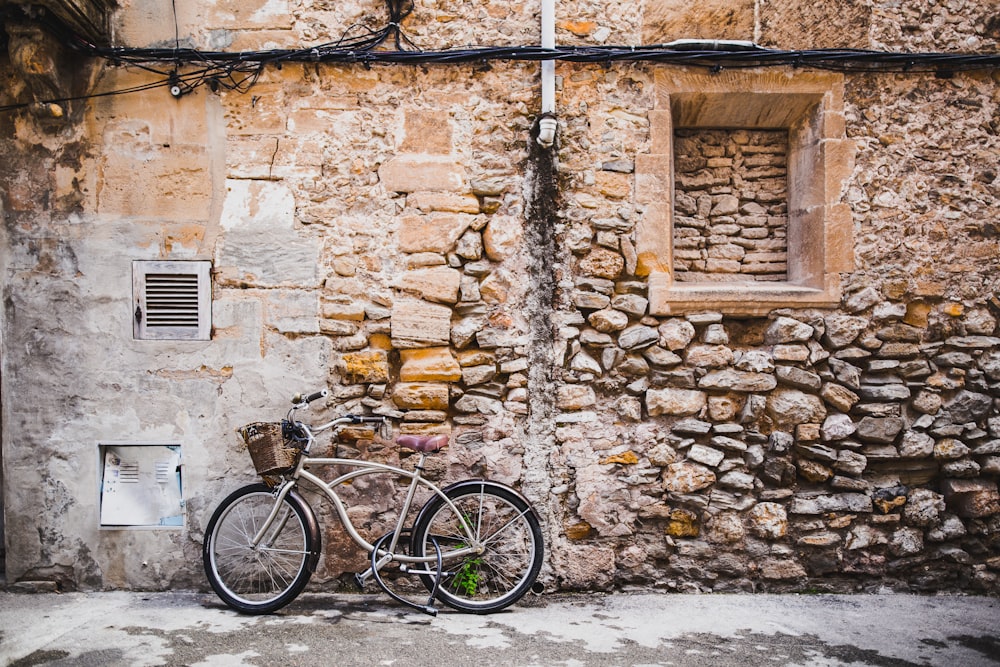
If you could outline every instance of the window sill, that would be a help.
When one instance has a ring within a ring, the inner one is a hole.
[[[673,315],[705,311],[717,311],[727,315],[744,316],[763,316],[778,308],[832,307],[839,304],[841,296],[839,277],[835,274],[826,275],[823,288],[810,287],[787,282],[734,282],[713,284],[705,283],[675,283],[670,274],[665,272],[657,272],[649,275],[649,313],[655,316]]]

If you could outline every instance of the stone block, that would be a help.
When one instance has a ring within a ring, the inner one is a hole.
[[[392,343],[395,347],[403,349],[442,346],[449,345],[452,310],[448,307],[412,299],[400,299],[395,302],[392,309],[391,324],[391,333]]]
[[[690,38],[752,40],[754,33],[754,3],[750,0],[708,0],[695,4],[688,3],[681,0],[651,0],[646,6],[641,28],[643,44],[654,44],[668,41],[682,35]]]
[[[1000,514],[1000,496],[996,482],[991,480],[959,479],[949,479],[942,482],[941,486],[947,506],[959,516],[965,518],[981,518]]]
[[[409,383],[401,382],[394,385],[392,391],[392,399],[394,404],[401,409],[432,410],[447,410],[449,406],[449,385],[441,383]]]
[[[491,218],[482,235],[483,247],[488,258],[497,262],[503,261],[520,249],[523,236],[523,226],[521,220],[513,216],[497,216]]]
[[[588,385],[563,385],[558,388],[556,394],[556,405],[561,410],[578,410],[596,405],[596,395],[593,389]]]
[[[448,304],[457,304],[462,277],[462,273],[457,270],[444,266],[433,267],[408,270],[401,274],[394,285],[398,288],[413,293],[422,299],[433,302]]]
[[[603,248],[594,248],[586,257],[579,261],[579,269],[583,275],[612,280],[620,275],[624,267],[624,258],[619,254]]]
[[[671,270],[671,259],[673,251],[673,235],[664,231],[672,228],[672,212],[669,203],[650,203],[645,208],[636,226],[635,234],[636,240],[635,244],[636,262],[635,275],[641,277],[647,276],[654,272],[666,273]]]
[[[383,383],[389,381],[388,352],[381,350],[373,351],[362,351],[343,354],[341,358],[343,381],[349,383]]]
[[[404,136],[400,146],[400,152],[407,153],[448,155],[452,150],[452,129],[449,116],[436,110],[423,110],[416,109],[407,111],[404,123]]]
[[[770,345],[808,341],[812,336],[814,331],[812,327],[804,323],[789,317],[780,316],[771,323],[765,333],[764,340],[765,343]]]
[[[673,185],[671,176],[672,170],[672,156],[668,154],[638,154],[635,160],[635,199],[638,204],[654,204],[671,202],[673,197],[672,189]]]
[[[714,468],[721,463],[725,456],[724,452],[720,451],[716,449],[697,444],[690,447],[687,453],[687,458],[692,461]]]
[[[901,417],[872,417],[865,417],[858,423],[857,438],[866,443],[883,444],[891,444],[902,430],[905,425]]]
[[[666,467],[663,474],[664,482],[664,488],[667,492],[685,494],[692,493],[707,488],[715,483],[716,477],[712,471],[701,465],[684,461],[671,464]]]
[[[400,251],[408,253],[446,253],[452,250],[458,240],[473,222],[473,217],[463,214],[434,213],[429,215],[406,215],[400,218],[398,239]]]
[[[601,465],[619,464],[620,465],[633,465],[638,464],[639,460],[636,454],[630,450],[620,453],[611,455],[600,460]]]
[[[822,423],[826,416],[826,410],[821,399],[816,396],[804,393],[795,389],[779,389],[767,397],[767,412],[779,427],[795,425],[805,423]]]
[[[430,191],[464,192],[469,188],[465,168],[450,157],[422,154],[398,155],[382,164],[378,171],[381,182],[386,191],[404,193]]]
[[[873,47],[870,41],[873,8],[867,4],[851,2],[806,3],[795,0],[771,0],[760,8],[760,44],[767,46],[786,48],[847,48],[868,49]]]
[[[694,327],[688,320],[677,318],[671,318],[659,325],[658,330],[660,337],[661,344],[669,350],[674,351],[685,348],[694,338],[696,332]]]
[[[400,373],[400,381],[405,382],[432,382],[436,381],[455,382],[462,379],[462,369],[448,346],[422,349],[405,349],[400,351],[401,364]]]
[[[848,493],[844,494],[814,495],[810,496],[796,496],[791,500],[790,513],[797,514],[815,515],[833,512],[858,512],[871,513],[873,508],[872,499],[868,495]]]
[[[639,350],[652,346],[659,340],[659,335],[656,329],[643,325],[635,325],[622,331],[618,338],[618,344],[622,349],[630,351]]]
[[[701,391],[685,389],[663,388],[665,389],[650,389],[646,395],[646,407],[650,416],[670,415],[683,416],[697,415],[704,409],[707,403],[707,395]]]
[[[99,173],[97,200],[97,210],[102,216],[155,218],[176,221],[207,221],[211,214],[213,193],[209,154],[203,147],[181,146],[167,148],[151,145],[150,129],[144,124],[118,129],[122,135],[128,134],[131,141],[140,141],[146,144],[133,148],[114,144],[107,146],[108,156]],[[141,139],[131,135],[138,134]]]
[[[665,532],[672,537],[687,538],[697,537],[700,533],[700,523],[696,514],[688,510],[680,509],[674,509],[669,512],[668,517],[669,517]]]
[[[698,381],[698,386],[703,389],[719,389],[740,392],[764,392],[772,390],[778,385],[774,376],[766,373],[757,373],[727,369],[714,371],[708,373]],[[811,419],[806,421],[816,421]]]
[[[860,400],[859,396],[845,387],[835,383],[825,383],[820,392],[823,399],[831,406],[846,413]]]
[[[478,199],[475,195],[468,193],[434,192],[417,192],[408,195],[406,202],[407,207],[413,207],[424,213],[439,212],[474,214],[480,213],[480,205]],[[478,256],[468,258],[478,260]]]
[[[770,558],[760,563],[759,568],[760,576],[765,579],[774,580],[785,580],[806,578],[807,574],[804,568],[794,560]]]
[[[360,322],[364,320],[365,316],[365,305],[360,302],[351,302],[345,303],[334,301],[324,301],[321,305],[321,312],[323,317],[327,319]]]
[[[732,351],[727,345],[693,345],[687,351],[686,356],[686,360],[689,365],[702,368],[718,368],[730,365],[733,361],[734,356]]]
[[[781,504],[770,502],[762,502],[755,505],[748,514],[750,531],[760,537],[766,539],[779,539],[786,536],[788,528],[788,522],[786,510]]]

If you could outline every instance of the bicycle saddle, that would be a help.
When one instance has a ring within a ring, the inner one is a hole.
[[[402,435],[397,438],[397,443],[401,446],[423,453],[432,453],[440,450],[448,444],[448,435],[442,435],[423,436],[413,435]]]

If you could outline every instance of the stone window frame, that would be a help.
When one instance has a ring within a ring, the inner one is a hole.
[[[166,261],[156,260],[134,260],[132,264],[133,290],[133,339],[138,340],[207,341],[211,339],[212,320],[211,315],[211,262],[203,260]],[[165,322],[155,326],[149,326],[149,308],[147,277],[152,274],[162,276],[174,276],[189,281],[194,276],[196,288],[194,292],[183,290],[176,296],[178,300],[186,303],[187,313],[181,315],[171,324]],[[195,310],[191,318],[191,307]]]
[[[648,279],[650,314],[662,316],[709,310],[735,315],[759,316],[781,307],[834,307],[841,299],[840,274],[854,269],[853,224],[850,206],[842,201],[845,185],[854,167],[855,145],[846,139],[843,75],[830,73],[746,70],[713,73],[661,69],[655,73],[656,108],[649,112],[651,152],[635,157],[635,198],[642,211],[636,234],[637,274]],[[747,281],[720,283],[675,281],[673,276],[674,129],[788,130],[788,280],[783,282]]]

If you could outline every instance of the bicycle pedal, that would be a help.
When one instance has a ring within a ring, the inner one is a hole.
[[[435,607],[428,605],[412,605],[418,610],[435,618],[438,615],[438,611]]]
[[[365,585],[365,581],[361,574],[355,573],[353,576],[352,580],[359,592],[363,592]]]

